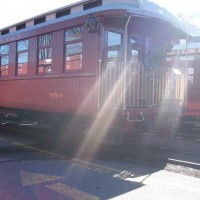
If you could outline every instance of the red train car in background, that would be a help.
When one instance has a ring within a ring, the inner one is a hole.
[[[172,122],[179,115],[180,107],[186,98],[184,83],[185,79],[184,75],[177,78],[172,82],[173,73],[179,71],[171,66],[166,65],[166,53],[169,49],[171,41],[189,37],[173,16],[164,9],[155,4],[148,1],[132,0],[115,1],[109,0],[87,0],[37,16],[1,30],[0,43],[0,91],[1,123],[16,123],[22,125],[48,125],[49,127],[66,128],[69,137],[85,138],[89,134],[90,141],[119,142],[130,142],[134,135],[134,130],[142,129],[147,126],[161,126],[169,127],[166,122]]]
[[[178,68],[180,71],[180,73],[184,73],[186,77],[185,86],[186,90],[185,95],[185,106],[182,118],[183,120],[182,126],[187,128],[191,130],[194,126],[191,124],[195,124],[195,121],[199,122],[200,118],[200,77],[199,79],[200,73],[200,37],[194,37],[187,40],[183,40],[181,43],[174,46],[171,52],[168,53],[166,61],[168,66],[169,65],[173,68]]]

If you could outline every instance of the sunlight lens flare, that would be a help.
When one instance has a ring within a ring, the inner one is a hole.
[[[108,139],[108,135],[110,126],[111,126],[117,112],[117,109],[109,109],[110,105],[110,100],[116,92],[116,91],[120,89],[121,85],[121,80],[122,82],[124,75],[125,77],[125,70],[124,70],[120,77],[119,76],[118,80],[115,85],[112,89],[109,95],[104,103],[101,108],[96,119],[95,119],[93,123],[89,129],[87,135],[82,143],[82,144],[77,154],[77,157],[80,157],[83,151],[84,152],[89,146],[89,149],[92,155],[96,155],[95,154],[98,149],[101,144],[102,146],[102,142],[105,142],[106,139]]]

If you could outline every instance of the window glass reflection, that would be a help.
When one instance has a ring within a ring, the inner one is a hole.
[[[47,34],[39,36],[38,41],[38,73],[40,74],[47,73],[51,73],[53,72],[52,67],[52,33],[48,33],[50,34]]]
[[[0,55],[4,55],[9,53],[9,45],[4,45],[0,46]]]
[[[9,61],[9,56],[2,56],[1,59],[1,65],[0,72],[1,76],[7,76],[8,75],[8,71],[9,65],[8,67]]]
[[[28,50],[28,46],[29,44],[28,40],[22,40],[24,41],[20,41],[18,42],[17,51],[21,51]]]
[[[80,43],[67,44],[66,47],[66,56],[71,55],[80,54],[82,51],[82,42],[78,42]]]
[[[65,31],[65,71],[76,70],[82,69],[82,52],[83,46],[82,39],[83,31],[83,27],[75,27]]]
[[[52,34],[44,34],[46,35],[41,35],[39,38],[38,44],[39,42],[39,48],[50,46],[52,42]]]
[[[131,38],[130,41],[130,45],[129,56],[131,59],[133,63],[138,63],[139,61],[139,52],[138,43],[135,39]]]
[[[83,27],[75,27],[71,29],[65,31],[65,40],[66,42],[78,40],[82,38]]]
[[[29,41],[27,40],[20,40],[22,41],[18,41],[17,46],[17,53],[18,51],[17,58],[17,75],[27,75],[28,73],[28,55]]]
[[[18,56],[18,64],[25,63],[29,62],[28,61],[28,52],[24,52],[26,53],[19,53]]]
[[[114,32],[112,32],[108,31],[108,35],[107,48],[107,58],[109,61],[109,63],[112,59],[112,61],[116,61],[120,60],[120,56],[121,42],[121,34]]]
[[[108,45],[109,47],[114,46],[119,46],[121,43],[121,34],[112,32],[108,32]]]

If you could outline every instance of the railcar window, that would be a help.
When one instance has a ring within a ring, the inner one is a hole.
[[[17,74],[20,75],[26,75],[28,72],[28,51],[29,41],[27,40],[22,40],[17,43]]]
[[[130,41],[130,47],[129,52],[130,50],[129,54],[130,58],[131,59],[133,63],[139,63],[139,50],[138,43],[135,39],[131,38]]]
[[[28,50],[29,41],[27,40],[22,40],[24,41],[19,41],[17,47],[17,51],[20,52],[18,51]]]
[[[74,28],[66,30],[65,33],[65,71],[76,70],[82,69],[82,51],[83,45],[82,41],[83,27],[74,27]]]
[[[8,56],[9,52],[9,45],[4,45],[0,46],[0,61],[1,65],[0,70],[0,75],[2,76],[6,76],[8,75],[9,61],[9,54]]]
[[[121,45],[121,34],[113,32],[110,32],[109,30],[108,35],[108,46],[107,57],[109,60],[112,59],[118,59],[119,57],[119,53]]]
[[[50,33],[48,34],[47,34],[39,36],[38,41],[38,74],[41,74],[52,73],[52,34]]]

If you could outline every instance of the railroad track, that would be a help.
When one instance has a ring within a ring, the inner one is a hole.
[[[200,154],[186,151],[180,151],[176,149],[168,148],[160,146],[153,146],[137,143],[130,145],[103,146],[99,150],[97,157],[105,159],[111,159],[132,162],[137,162],[139,158],[139,160],[145,160],[152,163],[153,161],[159,162],[159,160],[170,163],[170,164],[179,165],[196,169],[200,170]],[[2,131],[1,134],[5,134],[10,135],[14,137],[23,137],[39,141],[46,148],[48,144],[52,145],[56,145],[55,132],[48,130],[35,129],[26,127],[15,126],[2,126],[0,127]],[[75,140],[67,139],[66,143],[70,145],[64,145],[66,148],[66,146],[70,148],[70,151],[73,151],[74,154],[81,143]],[[66,149],[62,149],[60,146],[60,153],[67,152]],[[63,137],[60,141],[64,141]],[[59,138],[59,133],[58,133],[57,138]]]

